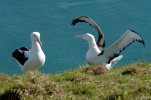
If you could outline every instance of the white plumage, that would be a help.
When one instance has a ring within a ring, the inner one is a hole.
[[[44,65],[45,61],[45,54],[43,52],[41,48],[42,44],[40,40],[40,33],[38,32],[33,32],[31,35],[31,42],[32,46],[30,50],[29,50],[25,47],[21,47],[20,49],[16,49],[12,54],[12,56],[16,59],[20,66],[23,72],[24,70],[25,74],[27,72],[34,72],[36,71]]]
[[[86,55],[86,60],[88,64],[93,65],[104,65],[109,69],[111,69],[117,62],[123,58],[123,56],[119,54],[122,52],[122,51],[132,43],[135,41],[137,41],[141,42],[144,46],[145,47],[144,41],[143,40],[138,33],[135,32],[131,30],[127,30],[123,36],[117,41],[115,43],[105,50],[99,50],[99,49],[95,41],[95,39],[93,35],[88,33],[88,34],[83,35],[79,36],[76,36],[76,38],[78,38],[82,39],[87,40],[89,44],[89,48]]]
[[[105,68],[111,69],[117,62],[123,58],[122,54],[121,56],[120,54],[125,48],[135,41],[138,41],[144,45],[145,48],[145,44],[143,40],[140,36],[139,34],[132,30],[127,30],[123,36],[117,41],[108,48],[105,50],[103,50],[103,47],[105,47],[105,38],[103,33],[97,24],[90,18],[86,16],[84,16],[77,18],[72,21],[72,25],[74,25],[80,22],[85,22],[87,23],[98,31],[98,38],[96,43],[94,36],[91,34],[87,34],[79,36],[76,36],[76,38],[80,38],[88,41],[89,45],[89,48],[86,55],[86,60],[88,64],[93,65],[104,65],[107,67]]]

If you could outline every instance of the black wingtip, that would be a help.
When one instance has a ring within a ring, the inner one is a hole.
[[[138,41],[144,45],[144,49],[145,47],[145,43],[143,39],[140,41]]]
[[[73,20],[71,25],[74,26],[78,21],[78,19],[74,19],[76,20]]]
[[[25,57],[24,52],[29,50],[27,49],[29,48],[23,47],[19,48],[21,49],[17,49],[13,52],[12,53],[12,57],[14,57],[21,65],[25,65],[24,64],[28,59],[28,57]]]
[[[12,52],[12,57],[14,57],[14,59],[17,51],[18,53],[18,49],[16,49],[16,50]]]
[[[86,18],[90,18],[86,16],[82,16],[78,18],[73,20],[71,24],[73,27],[76,23],[81,22],[85,22],[79,18],[85,17]]]
[[[12,52],[12,57],[16,58],[16,54],[20,53],[19,52],[19,50],[24,51],[28,51],[30,50],[26,47],[22,47],[18,49],[16,49],[16,50]]]
[[[133,30],[132,30],[129,31],[139,34],[135,31]]]
[[[140,41],[138,42],[141,42],[144,46],[145,49],[145,43],[143,39]],[[133,30],[131,30],[129,31],[133,32],[137,34],[142,38],[139,34],[139,33]]]

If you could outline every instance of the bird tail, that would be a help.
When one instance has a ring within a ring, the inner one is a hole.
[[[123,58],[123,55],[121,55],[115,58],[111,61],[111,68],[120,60]]]
[[[110,63],[111,64],[107,64],[106,67],[110,70],[117,62],[123,58],[123,55],[121,55],[119,56],[114,58]]]

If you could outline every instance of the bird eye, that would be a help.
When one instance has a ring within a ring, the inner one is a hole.
[[[86,34],[85,36],[87,36]]]
[[[36,35],[33,36],[36,37]]]

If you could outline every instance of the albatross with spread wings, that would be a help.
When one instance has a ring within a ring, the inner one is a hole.
[[[106,49],[104,50],[101,48],[105,47],[105,38],[101,30],[98,26],[91,18],[84,16],[82,16],[72,21],[72,25],[74,25],[79,22],[86,22],[88,23],[94,28],[98,31],[98,35],[99,35],[97,42],[95,40],[94,36],[92,34],[88,33],[83,35],[77,36],[75,37],[78,38],[83,39],[88,41],[89,45],[89,48],[86,55],[86,60],[89,65],[105,65],[107,69],[109,69],[110,70],[117,62],[123,58],[123,56],[119,54],[132,43],[136,41],[137,41],[143,44],[145,48],[145,44],[144,41],[138,33],[132,30],[127,30],[123,36],[109,47]]]

